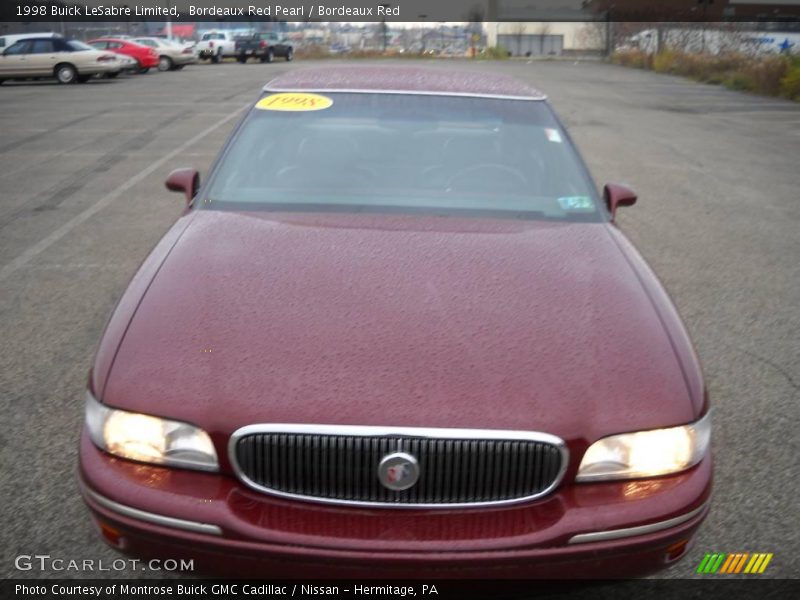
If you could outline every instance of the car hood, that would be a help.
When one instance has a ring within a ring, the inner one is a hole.
[[[242,213],[200,210],[183,218],[190,221],[162,264],[140,302],[121,343],[103,391],[103,400],[112,406],[184,420],[202,426],[220,439],[241,426],[256,423],[298,423],[483,428],[544,431],[569,440],[593,440],[612,433],[687,423],[696,417],[677,358],[657,313],[608,224],[373,215]]]

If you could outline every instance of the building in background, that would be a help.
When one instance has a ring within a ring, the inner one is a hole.
[[[572,22],[521,21],[517,22],[495,22],[483,23],[486,36],[486,44],[491,47],[496,46],[502,47],[514,56],[572,56],[603,55],[606,50],[605,33],[606,25],[602,22]]]

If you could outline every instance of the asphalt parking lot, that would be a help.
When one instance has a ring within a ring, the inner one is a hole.
[[[776,99],[756,97],[657,74],[596,63],[506,61],[494,63],[414,61],[418,64],[461,69],[496,69],[530,81],[545,91],[578,143],[597,182],[626,181],[639,192],[639,205],[621,212],[620,223],[665,283],[691,332],[703,364],[714,409],[716,480],[713,508],[690,555],[658,577],[689,578],[706,551],[775,553],[765,577],[800,576],[800,532],[797,526],[800,491],[800,434],[797,430],[800,391],[800,105]],[[0,87],[0,406],[0,487],[3,491],[0,572],[5,577],[65,575],[57,572],[18,572],[13,558],[21,554],[46,554],[64,558],[112,560],[118,556],[97,539],[76,489],[75,467],[86,375],[105,320],[140,262],[183,209],[183,196],[166,192],[162,182],[173,167],[192,166],[205,173],[241,111],[273,75],[312,64],[298,63],[197,65],[174,73],[158,73],[71,86],[48,83],[7,83]],[[69,577],[92,577],[98,573],[70,573]],[[122,571],[113,576],[142,576]]]

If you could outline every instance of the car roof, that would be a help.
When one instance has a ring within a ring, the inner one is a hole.
[[[32,32],[29,33],[0,34],[0,37],[7,39],[13,39],[17,41],[26,39],[39,38],[64,38],[60,33],[50,32]]]
[[[266,83],[263,92],[283,92],[294,91],[372,93],[460,96],[542,101],[547,97],[535,88],[517,79],[505,75],[493,73],[413,67],[351,66],[345,67],[315,68],[296,70],[279,76]]]
[[[35,36],[29,36],[31,37],[26,37],[19,39],[13,40],[13,43],[23,42],[42,41],[53,41],[59,39],[63,39],[63,38]],[[69,41],[68,39],[63,41]]]

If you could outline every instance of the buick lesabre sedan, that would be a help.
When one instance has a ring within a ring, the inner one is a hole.
[[[193,557],[202,565],[228,573],[293,576],[515,576],[519,577],[632,576],[656,570],[684,556],[708,510],[712,476],[709,406],[698,362],[678,314],[651,270],[614,223],[617,210],[637,200],[629,188],[609,183],[599,195],[572,142],[541,92],[516,80],[481,73],[369,67],[295,71],[271,81],[233,133],[201,187],[198,172],[183,168],[169,175],[167,188],[185,193],[188,208],[141,266],[107,324],[90,377],[80,455],[80,488],[105,541],[127,554]]]
[[[14,42],[0,54],[0,84],[6,80],[55,78],[60,84],[86,83],[95,75],[102,75],[112,78],[116,77],[125,66],[113,53],[100,51],[77,40],[68,40],[57,37],[43,36],[34,36]]]

